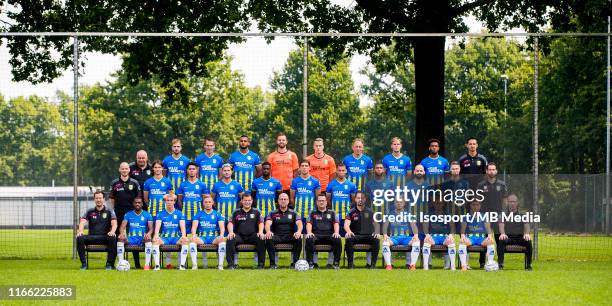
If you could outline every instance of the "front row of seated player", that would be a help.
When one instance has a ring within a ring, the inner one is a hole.
[[[145,246],[145,271],[150,269],[152,253],[155,269],[159,270],[160,244],[180,245],[179,268],[184,269],[189,254],[192,261],[192,269],[197,269],[197,245],[213,244],[218,246],[218,268],[223,270],[223,260],[227,258],[228,268],[234,269],[237,246],[244,243],[255,245],[257,253],[257,268],[264,268],[266,249],[270,260],[270,269],[277,269],[275,245],[280,243],[292,245],[292,267],[299,258],[303,235],[305,239],[305,257],[312,269],[318,266],[313,260],[316,245],[331,245],[334,261],[332,267],[338,270],[342,247],[339,221],[334,211],[327,208],[327,201],[324,195],[318,196],[316,200],[317,209],[309,214],[305,227],[296,213],[288,207],[290,199],[283,192],[278,199],[278,208],[270,213],[265,220],[258,209],[252,207],[252,197],[246,193],[241,199],[241,208],[234,212],[227,224],[227,237],[225,233],[226,226],[224,217],[213,208],[214,202],[211,196],[204,196],[203,209],[195,216],[190,230],[192,235],[188,239],[183,213],[174,207],[176,198],[172,193],[165,196],[165,210],[158,215],[154,223],[150,214],[142,209],[142,199],[136,198],[134,202],[134,210],[128,213],[121,225],[117,245],[117,256],[123,261],[125,244]],[[382,250],[386,269],[391,270],[391,246],[396,245],[412,246],[407,259],[407,267],[414,271],[419,256],[423,255],[423,269],[429,269],[432,245],[447,245],[448,252],[445,256],[445,268],[455,270],[455,224],[439,222],[423,223],[421,234],[416,222],[387,222],[383,224]],[[355,195],[355,206],[344,219],[345,245],[348,268],[353,268],[354,244],[371,244],[372,259],[369,267],[375,268],[380,244],[379,223],[374,222],[372,210],[365,206],[364,194],[360,192]],[[467,247],[471,245],[480,245],[486,248],[487,260],[492,261],[495,254],[493,235],[490,223],[476,220],[460,224],[459,258],[462,270],[468,270]],[[528,224],[501,223],[498,250],[499,265],[503,268],[505,245],[516,244],[527,247],[527,270],[531,269],[531,244]],[[430,214],[445,215],[444,202],[434,200]],[[518,213],[518,200],[512,193],[507,200],[509,211]],[[392,214],[399,215],[406,211],[405,203],[400,200],[395,202]],[[480,212],[481,202],[475,201],[470,204],[470,213]]]

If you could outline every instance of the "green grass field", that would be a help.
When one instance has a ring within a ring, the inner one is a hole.
[[[507,254],[505,271],[488,273],[478,269],[465,272],[441,270],[442,258],[433,258],[434,269],[429,271],[408,271],[403,268],[404,258],[396,259],[398,266],[393,271],[356,269],[352,270],[320,270],[297,272],[285,268],[273,271],[252,270],[252,254],[241,254],[241,269],[236,271],[207,269],[181,271],[175,270],[150,271],[132,270],[126,273],[103,270],[103,254],[90,255],[90,271],[79,271],[79,261],[61,257],[71,256],[70,231],[1,230],[0,235],[0,269],[3,273],[0,285],[23,285],[27,284],[46,285],[76,285],[78,299],[64,303],[93,304],[147,304],[151,303],[200,304],[374,304],[608,304],[612,297],[610,287],[612,283],[612,256],[609,251],[612,237],[587,237],[541,236],[539,260],[534,263],[534,272],[525,272],[522,268],[522,255]],[[289,254],[282,253],[281,264],[287,267]],[[67,251],[58,253],[55,244],[67,247]],[[355,263],[360,267],[365,264],[362,254]],[[0,301],[0,303],[30,303],[34,301]],[[472,266],[477,267],[477,256],[472,256]],[[216,256],[210,255],[209,263],[213,264]],[[573,253],[583,248],[583,255]],[[36,244],[41,251],[35,255]],[[323,254],[319,262],[326,262]]]

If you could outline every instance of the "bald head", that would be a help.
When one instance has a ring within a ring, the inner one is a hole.
[[[129,169],[129,164],[126,162],[121,162],[119,166],[119,170],[121,177],[125,178],[129,176],[130,168]]]
[[[146,151],[144,150],[139,150],[136,154],[136,161],[138,166],[142,168],[146,167],[146,166],[148,162],[148,156]]]

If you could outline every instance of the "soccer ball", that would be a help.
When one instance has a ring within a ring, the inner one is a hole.
[[[117,271],[125,272],[130,270],[130,263],[126,260],[123,260],[119,261],[116,267]]]
[[[300,272],[309,270],[309,265],[307,261],[302,259],[300,260],[298,260],[295,264],[295,270]]]
[[[488,262],[487,262],[485,266],[485,271],[490,272],[497,271],[499,270],[499,266],[497,262],[493,260]]]

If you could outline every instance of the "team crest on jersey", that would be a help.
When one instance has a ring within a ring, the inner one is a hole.
[[[326,165],[328,164],[328,160],[326,159],[322,161],[324,162],[323,163]]]
[[[176,219],[177,219],[177,215],[174,215],[173,218]]]
[[[183,161],[179,161],[179,163],[182,167],[183,164]]]
[[[312,182],[309,182],[307,183],[309,187],[310,186],[312,185]]]
[[[230,186],[230,190],[233,190],[234,188],[234,186]]]
[[[165,183],[163,181],[161,184],[161,187],[164,187],[165,185]]]
[[[196,185],[195,188],[197,191],[199,189],[199,185]]]
[[[252,219],[255,218],[255,214],[252,213],[248,216]]]
[[[399,163],[401,166],[403,164],[403,160],[400,160]]]
[[[129,184],[131,185],[128,185],[128,189],[131,190],[133,190],[133,185]]]
[[[367,213],[364,213],[364,218],[369,218],[369,213],[365,212]]]
[[[442,161],[440,160],[438,160],[438,165],[442,165]]]
[[[362,159],[360,162],[362,165],[365,164],[365,163]]]
[[[477,166],[481,166],[481,161],[479,160],[477,160],[476,163]]]
[[[146,170],[147,175],[150,175],[151,174],[151,170]]]
[[[483,191],[486,192],[488,192],[488,188],[487,185],[484,185],[483,187]]]
[[[326,218],[328,219],[331,219],[331,214],[326,214]]]
[[[216,217],[214,216],[216,215],[212,215],[211,217],[211,221],[212,219],[214,221]]]
[[[292,219],[292,215],[290,214],[286,217],[288,217],[288,219]]]
[[[344,189],[348,189],[348,186],[346,185],[345,184]]]
[[[247,160],[251,160],[252,159],[251,156],[247,156]]]
[[[273,185],[272,181],[271,183],[270,181],[269,186],[272,187]]]
[[[141,221],[144,221],[145,220],[143,215],[142,217],[141,215]]]
[[[107,217],[107,213],[106,212],[102,214],[102,218],[105,219]]]
[[[501,186],[497,185],[496,188],[497,191],[501,191]]]

